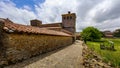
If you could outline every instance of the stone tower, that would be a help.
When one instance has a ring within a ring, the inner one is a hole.
[[[76,31],[76,14],[74,13],[70,13],[72,12],[68,11],[68,14],[63,14],[62,17],[62,26],[64,29],[69,31],[73,33],[73,35]]]
[[[42,23],[42,21],[35,19],[34,20],[30,20],[31,27],[32,26],[40,27],[40,26]]]

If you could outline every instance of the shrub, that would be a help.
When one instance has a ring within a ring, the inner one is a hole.
[[[84,31],[81,33],[81,36],[85,43],[87,42],[85,41],[91,41],[100,40],[102,36],[101,32],[96,28],[92,27],[88,27],[82,30]]]

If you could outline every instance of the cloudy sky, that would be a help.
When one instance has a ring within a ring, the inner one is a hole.
[[[120,28],[120,0],[0,0],[0,18],[8,18],[17,23],[28,25],[29,25],[29,20],[34,19],[38,19],[42,21],[44,23],[61,22],[61,14],[64,14],[68,12],[69,11],[73,12],[77,14],[77,19],[76,23],[77,31],[83,31],[81,30],[88,26],[92,26],[96,27],[101,30],[109,30],[113,31],[115,29]]]

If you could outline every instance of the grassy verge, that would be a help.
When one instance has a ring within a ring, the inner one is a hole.
[[[116,50],[116,51],[105,50],[101,50],[100,48],[100,44],[101,42],[92,42],[88,41],[87,44],[90,49],[95,50],[95,52],[97,52],[100,56],[101,54],[101,56],[104,62],[105,61],[107,63],[112,63],[112,65],[116,67],[120,67],[120,39],[104,39],[106,38],[102,39],[101,38],[102,42],[108,40],[111,41],[115,42],[114,43],[114,46]]]

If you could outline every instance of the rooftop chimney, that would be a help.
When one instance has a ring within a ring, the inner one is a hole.
[[[72,12],[68,11],[68,15],[69,14]]]
[[[42,23],[42,21],[35,19],[34,20],[30,20],[31,27],[32,26],[38,26],[39,27]]]

